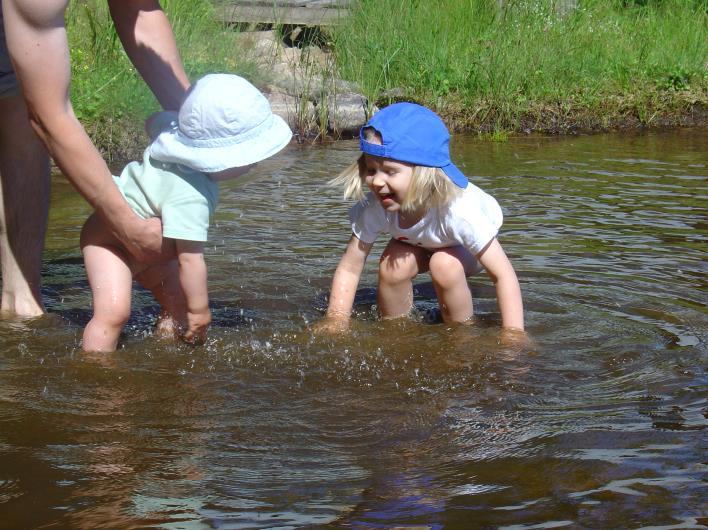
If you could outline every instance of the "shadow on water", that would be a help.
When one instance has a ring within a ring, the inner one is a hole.
[[[331,274],[348,237],[347,206],[325,182],[357,155],[354,141],[290,152],[263,178],[243,188],[223,188],[207,254],[214,324],[206,345],[195,348],[161,342],[150,334],[158,308],[145,291],[135,290],[133,315],[115,355],[86,355],[78,349],[82,328],[90,315],[90,296],[78,250],[78,232],[89,211],[64,182],[56,177],[44,272],[44,295],[50,314],[37,320],[0,322],[0,527],[331,528],[706,528],[705,498],[706,354],[706,146],[706,131],[676,131],[671,133],[563,138],[524,138],[497,145],[459,136],[452,146],[461,167],[501,202],[506,218],[500,238],[520,275],[533,347],[517,347],[501,340],[494,290],[485,277],[471,279],[477,318],[472,325],[447,326],[437,319],[433,289],[424,276],[416,285],[416,316],[406,321],[382,322],[375,318],[375,264],[383,243],[375,248],[357,294],[356,319],[349,335],[313,336],[309,327],[324,311]]]

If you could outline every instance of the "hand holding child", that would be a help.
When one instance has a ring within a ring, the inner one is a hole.
[[[289,143],[292,133],[284,120],[273,114],[266,97],[245,79],[229,74],[209,74],[195,83],[177,113],[167,111],[154,114],[147,121],[146,128],[151,141],[141,161],[130,162],[114,180],[135,214],[126,216],[103,216],[129,219],[110,230],[93,215],[87,222],[82,233],[82,248],[94,303],[94,315],[84,331],[84,349],[91,351],[115,351],[121,330],[130,316],[131,290],[133,277],[151,291],[162,307],[156,330],[162,336],[181,336],[188,343],[203,343],[211,320],[204,249],[210,219],[218,200],[218,183],[224,180],[241,179],[257,163],[274,155]],[[134,262],[130,255],[143,262],[162,261],[151,266]]]

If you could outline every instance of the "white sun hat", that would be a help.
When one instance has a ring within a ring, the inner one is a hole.
[[[269,102],[261,92],[246,80],[236,75],[224,74],[209,74],[198,80],[192,87],[180,109],[176,126],[164,131],[158,135],[149,147],[149,155],[158,161],[178,163],[203,172],[216,172],[231,168],[249,165],[273,156],[290,142],[292,133],[285,121],[280,117],[272,113]]]

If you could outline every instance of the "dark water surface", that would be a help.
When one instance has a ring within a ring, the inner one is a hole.
[[[515,139],[501,145],[457,136],[453,146],[455,158],[476,183],[497,197],[507,216],[500,239],[519,273],[525,300],[528,329],[536,344],[531,350],[499,344],[495,291],[485,277],[471,280],[479,319],[473,326],[449,326],[412,320],[382,323],[374,319],[375,262],[384,240],[376,246],[360,286],[356,322],[349,337],[313,337],[307,326],[321,316],[331,275],[348,236],[347,205],[323,183],[357,156],[355,142],[303,149],[292,147],[278,164],[260,166],[274,175],[240,189],[224,187],[208,250],[214,325],[207,345],[198,348],[160,343],[150,333],[157,308],[148,295],[139,291],[121,349],[113,355],[87,357],[78,348],[82,327],[89,317],[90,297],[78,250],[78,232],[89,209],[61,179],[55,179],[52,215],[45,257],[45,299],[51,315],[30,322],[0,321],[0,528],[303,528],[707,528],[706,483],[707,238],[708,131],[686,130],[655,134]],[[422,277],[417,304],[422,311],[436,305]]]

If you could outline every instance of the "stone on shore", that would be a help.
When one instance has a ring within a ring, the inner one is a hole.
[[[334,60],[330,53],[316,46],[308,45],[301,48],[287,45],[275,31],[242,32],[238,37],[248,58],[267,74],[270,83],[263,89],[275,113],[284,118],[299,138],[328,133],[336,137],[354,135],[376,109],[370,106],[367,100],[353,83],[338,79]]]

